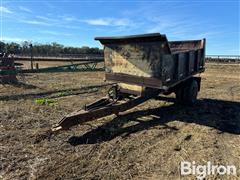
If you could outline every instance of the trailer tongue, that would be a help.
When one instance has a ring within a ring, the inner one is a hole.
[[[80,124],[113,114],[117,114],[132,108],[148,100],[157,96],[161,93],[168,94],[174,92],[178,103],[191,104],[196,101],[198,91],[200,90],[200,86],[201,78],[195,76],[205,70],[204,66],[205,62],[205,39],[201,40],[179,41],[168,41],[165,35],[155,33],[153,34],[149,34],[118,37],[99,37],[94,39],[99,41],[104,45],[105,75],[106,80],[115,83],[110,89],[107,96],[91,104],[85,106],[82,110],[71,113],[66,116],[57,124],[47,131],[50,134],[69,129],[73,126]]]
[[[84,109],[80,110],[81,111],[76,111],[64,117],[59,123],[52,127],[51,131],[54,133],[59,131],[62,130],[66,130],[73,126],[80,124],[110,115],[115,114],[119,114],[119,113],[130,109],[148,100],[157,96],[158,96],[159,92],[159,90],[145,96],[135,96],[121,97],[121,95],[118,96],[117,99],[113,99],[109,97],[103,98],[91,104],[87,105],[85,105]]]

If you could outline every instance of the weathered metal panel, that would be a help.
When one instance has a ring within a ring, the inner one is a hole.
[[[204,62],[203,57],[204,59],[203,54],[203,49],[199,49],[198,51],[199,61],[199,68],[202,69],[203,67]]]
[[[164,83],[168,83],[174,80],[174,76],[176,67],[176,63],[174,57],[171,55],[163,55],[162,58],[162,80]]]
[[[187,53],[179,53],[178,56],[179,56],[178,59],[178,79],[182,79],[182,78],[186,77],[187,73],[186,66],[187,68]]]
[[[201,60],[201,50],[199,48],[197,51],[197,70],[196,70],[197,72],[200,68]]]
[[[159,79],[155,78],[143,77],[131,75],[124,74],[118,73],[107,73],[105,74],[106,78],[107,79],[112,81],[126,83],[141,86],[143,86],[155,88],[160,88],[162,85],[162,81]]]
[[[190,51],[189,54],[189,71],[191,75],[194,71],[194,65],[196,57],[196,51]]]
[[[152,77],[161,78],[161,68],[160,55],[166,53],[164,47],[165,42],[141,42],[139,43],[127,43],[109,44],[105,45],[104,52],[106,72],[113,73],[124,73],[126,74],[146,77]]]
[[[169,45],[172,53],[176,53],[192,50],[200,49],[202,45],[201,42],[201,40],[189,40],[185,41],[169,41]]]

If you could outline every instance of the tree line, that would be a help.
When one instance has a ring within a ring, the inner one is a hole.
[[[32,52],[33,56],[77,56],[86,54],[97,55],[102,55],[103,53],[102,49],[100,49],[96,47],[92,48],[87,46],[77,47],[67,47],[61,44],[59,44],[55,42],[48,44],[44,44],[36,43],[32,44],[29,42],[25,41],[21,43],[16,43],[14,42],[8,43],[0,41],[0,53],[2,52],[23,56],[30,56]]]

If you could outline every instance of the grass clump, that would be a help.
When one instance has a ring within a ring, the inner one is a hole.
[[[40,99],[36,99],[35,102],[36,104],[40,105],[44,105],[55,106],[57,104],[55,100],[46,98],[38,98]]]

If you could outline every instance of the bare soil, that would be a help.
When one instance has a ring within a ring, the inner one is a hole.
[[[180,161],[194,161],[198,164],[203,165],[210,161],[214,164],[235,165],[238,171],[236,176],[229,176],[211,175],[206,179],[240,179],[240,65],[225,65],[208,63],[206,70],[202,75],[202,85],[197,104],[191,107],[175,105],[173,102],[174,94],[167,98],[161,97],[149,101],[118,116],[113,115],[75,127],[68,131],[63,132],[51,138],[35,143],[36,134],[56,123],[66,114],[79,109],[85,104],[92,102],[106,94],[107,86],[101,86],[107,83],[103,81],[104,72],[84,72],[33,74],[27,74],[24,81],[20,86],[6,85],[0,85],[0,179],[195,179],[195,176],[180,176]],[[51,106],[37,104],[34,99],[43,97],[54,99],[55,103]]]

